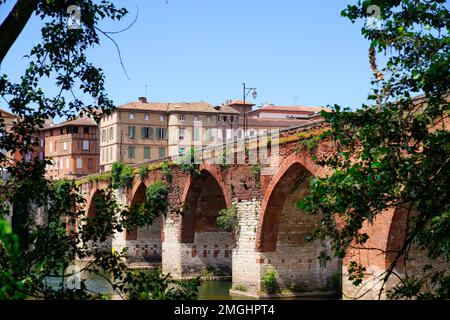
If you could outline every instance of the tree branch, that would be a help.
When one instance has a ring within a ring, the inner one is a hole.
[[[0,37],[1,41],[0,52],[0,64],[1,64],[6,55],[20,34],[30,18],[33,13],[37,7],[37,1],[29,0],[18,0],[11,11],[3,22],[0,26]]]

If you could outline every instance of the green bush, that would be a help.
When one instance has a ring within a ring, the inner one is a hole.
[[[237,209],[235,205],[231,205],[233,206],[230,208],[220,210],[217,217],[217,225],[225,230],[230,231],[237,231],[239,227],[239,222],[237,214]]]
[[[163,175],[164,175],[168,182],[171,182],[173,177],[170,167],[170,166],[168,162],[163,162],[161,166],[161,171]]]
[[[262,284],[264,291],[268,293],[269,294],[273,294],[279,291],[279,289],[277,281],[277,274],[275,270],[273,270],[267,269],[269,270],[266,270],[264,275],[262,278]]]
[[[181,171],[185,173],[189,173],[191,175],[200,175],[199,166],[200,165],[195,163],[195,152],[196,152],[194,148],[190,148],[189,152],[184,155],[178,162],[177,164],[179,165]]]
[[[126,165],[120,162],[115,162],[112,166],[111,173],[110,173],[112,181],[112,187],[115,189],[122,187],[123,188],[131,188],[134,178],[134,174],[133,169],[130,165]]]
[[[167,185],[162,181],[158,181],[149,186],[146,191],[146,205],[149,210],[156,216],[163,214],[165,215],[167,210],[168,204],[168,195],[169,191]]]
[[[110,174],[111,174],[112,182],[112,186],[115,190],[116,189],[122,186],[121,178],[121,174],[125,165],[123,163],[119,162],[115,162],[112,164],[112,168]]]
[[[133,169],[130,165],[125,165],[121,173],[120,178],[121,183],[122,187],[127,188],[131,188],[133,183],[134,178],[134,174]]]
[[[139,174],[141,181],[144,181],[147,175],[148,171],[148,166],[146,164],[142,164],[139,168]]]

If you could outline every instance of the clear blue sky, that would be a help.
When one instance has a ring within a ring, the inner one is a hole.
[[[132,101],[143,95],[145,83],[149,85],[148,98],[153,101],[191,101],[204,100],[214,104],[219,104],[230,98],[242,98],[242,83],[246,82],[248,86],[257,87],[258,97],[255,101],[257,105],[266,102],[282,105],[324,105],[337,103],[355,109],[365,102],[370,89],[371,72],[367,56],[369,43],[359,34],[362,22],[354,24],[339,15],[349,1],[315,0],[167,0],[133,0],[115,2],[125,5],[131,13],[122,22],[102,24],[102,28],[109,31],[122,29],[133,20],[138,6],[140,14],[135,25],[126,32],[114,36],[120,46],[124,63],[130,79],[127,79],[120,66],[118,56],[112,43],[107,38],[102,38],[101,46],[89,51],[89,58],[104,69],[106,76],[106,83],[110,96],[117,105]],[[28,59],[22,58],[40,38],[40,29],[43,24],[38,17],[33,17],[4,60],[0,73],[6,73],[15,80],[24,70]],[[0,21],[2,21],[14,1],[10,1],[9,6],[0,6]],[[44,83],[44,88],[52,93],[54,89],[51,83]]]

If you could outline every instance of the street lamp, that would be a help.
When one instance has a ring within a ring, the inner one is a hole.
[[[246,87],[246,85],[247,84],[243,83],[243,95],[244,113],[244,140],[246,137],[247,123],[246,108],[245,103],[246,105],[246,98],[251,91],[253,90],[252,95],[253,99],[257,99],[257,95],[256,88],[252,88]]]

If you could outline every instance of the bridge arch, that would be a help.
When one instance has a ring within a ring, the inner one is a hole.
[[[151,225],[133,228],[133,230],[125,230],[124,233],[125,244],[128,255],[128,260],[131,262],[145,260],[143,261],[161,263],[162,245],[162,217],[157,217]],[[142,180],[138,183],[135,183],[131,192],[129,207],[142,204],[146,199],[147,186]]]
[[[205,268],[210,268],[219,269],[225,272],[231,272],[231,252],[233,240],[232,233],[221,228],[217,224],[217,217],[220,210],[230,207],[230,202],[225,195],[222,179],[218,173],[207,166],[200,166],[200,175],[196,176],[190,176],[187,181],[181,199],[184,206],[183,214],[181,218],[180,239],[181,245],[185,247],[186,254],[183,258],[183,268],[197,272]]]
[[[332,277],[339,269],[339,263],[335,261],[330,262],[326,267],[321,266],[317,258],[321,252],[329,245],[318,241],[309,242],[305,240],[305,236],[320,224],[320,216],[308,214],[296,207],[296,202],[309,193],[311,179],[320,174],[312,160],[304,155],[292,154],[286,158],[270,182],[263,197],[259,218],[256,239],[256,251],[260,253],[260,262],[262,266],[262,274],[268,269],[274,269],[277,273],[277,278],[280,289],[289,289],[293,291],[314,291],[325,288],[331,281]]]

